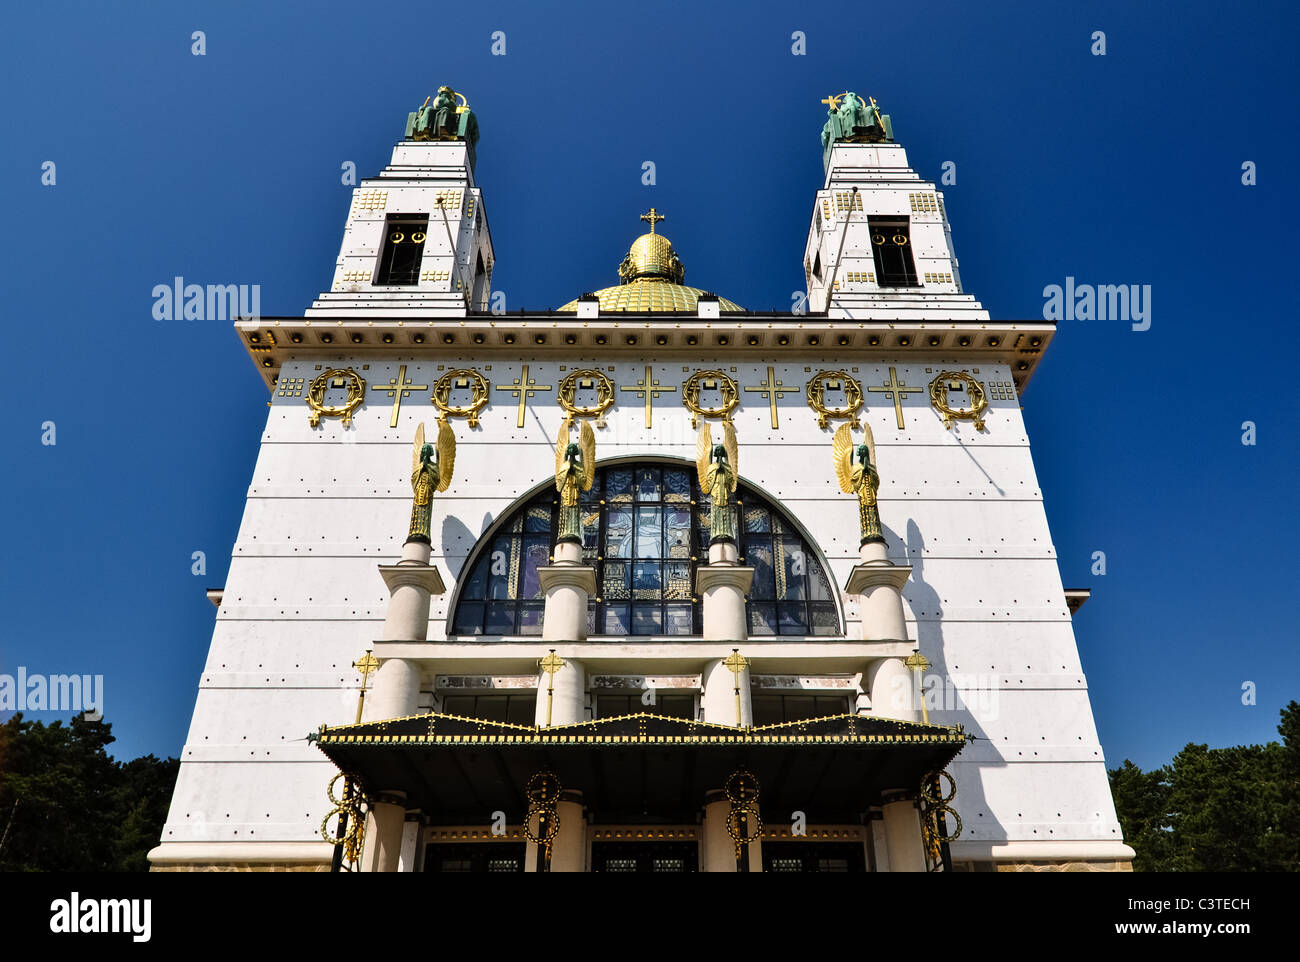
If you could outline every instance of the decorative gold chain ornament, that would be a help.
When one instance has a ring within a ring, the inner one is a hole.
[[[365,829],[364,798],[361,793],[343,773],[339,773],[330,782],[327,788],[327,796],[334,807],[324,816],[320,831],[326,842],[343,847],[343,859],[350,867],[351,872],[357,870],[364,844]],[[334,793],[335,786],[339,779],[344,779],[342,795],[337,798]],[[332,833],[329,828],[330,819],[337,814],[340,820]]]
[[[692,413],[691,425],[693,429],[698,428],[699,417],[729,420],[731,412],[739,405],[740,392],[737,381],[721,370],[697,370],[684,382],[682,390],[683,403]],[[716,387],[720,392],[723,402],[717,407],[706,407],[700,404],[700,390],[706,387]]]
[[[524,821],[524,831],[529,840],[540,846],[538,871],[548,871],[552,852],[552,844],[560,829],[560,820],[556,810],[562,789],[559,779],[553,772],[541,771],[534,774],[527,783],[526,789],[529,805]],[[537,816],[537,830],[532,829],[532,818]]]
[[[724,786],[724,793],[730,805],[725,827],[735,844],[735,854],[738,862],[744,857],[748,844],[761,839],[763,826],[758,807],[759,783],[756,777],[746,770],[740,769],[730,775]]]
[[[350,368],[342,369],[331,368],[316,376],[310,383],[306,397],[307,404],[311,410],[308,423],[313,427],[318,426],[322,417],[341,418],[344,426],[351,425],[354,410],[362,404],[365,396],[366,382],[357,372]],[[344,387],[347,391],[346,402],[340,405],[325,405],[325,393],[329,387]]]
[[[930,383],[929,392],[932,404],[941,413],[945,427],[950,430],[955,419],[973,421],[976,430],[983,430],[985,426],[984,413],[988,406],[985,392],[981,384],[972,376],[964,372],[950,372],[946,371],[938,374]],[[952,408],[948,402],[948,392],[953,381],[960,381],[966,386],[972,405],[969,409]]]
[[[937,864],[941,859],[941,845],[956,840],[961,834],[963,826],[959,814],[946,804],[954,798],[957,790],[955,781],[946,770],[937,770],[924,775],[920,785],[922,830],[927,853],[932,864]],[[950,814],[956,824],[953,831],[949,833],[947,819]],[[945,778],[949,784],[946,794],[942,783]]]
[[[476,427],[479,423],[479,411],[489,403],[490,387],[488,380],[478,371],[472,368],[451,370],[442,375],[434,385],[433,398],[435,404],[445,417],[462,417],[468,419],[469,427]],[[454,388],[470,388],[472,392],[472,400],[468,405],[457,406],[450,403],[451,392]]]
[[[859,427],[857,416],[863,402],[863,394],[860,382],[843,370],[822,371],[812,377],[806,384],[806,395],[808,404],[817,414],[819,428],[826,428],[831,420],[848,420],[854,428]],[[841,408],[833,408],[826,405],[825,400],[826,388],[843,388],[847,404]]]
[[[604,373],[593,369],[581,369],[570,372],[560,383],[558,389],[558,401],[562,408],[573,418],[596,418],[596,427],[601,428],[605,427],[604,413],[615,404],[614,385],[611,379]],[[576,392],[580,388],[595,388],[597,396],[596,404],[584,406],[576,404]]]

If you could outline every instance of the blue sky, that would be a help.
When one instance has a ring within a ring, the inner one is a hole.
[[[820,170],[821,97],[848,88],[877,97],[922,177],[956,163],[957,184],[944,187],[964,284],[998,319],[1040,318],[1047,283],[1151,284],[1152,328],[1141,333],[1118,321],[1065,321],[1022,402],[1065,583],[1094,590],[1074,623],[1107,761],[1160,765],[1188,741],[1225,745],[1274,739],[1279,707],[1300,694],[1294,606],[1297,538],[1292,363],[1296,130],[1295,7],[1261,3],[900,3],[829,8],[790,3],[442,4],[389,2],[377,8],[351,3],[40,3],[0,13],[0,70],[8,96],[0,164],[5,344],[4,580],[0,581],[0,671],[103,673],[119,757],[180,752],[216,614],[202,591],[223,583],[265,417],[266,390],[227,322],[155,322],[150,290],[180,274],[192,282],[260,284],[263,315],[299,315],[330,279],[350,196],[339,167],[352,160],[363,178],[382,168],[410,110],[443,82],[465,91],[481,122],[478,177],[492,221],[499,287],[512,309],[552,307],[609,282],[648,204],[665,211],[690,282],[754,307],[789,310]],[[190,574],[192,551],[207,552],[207,575]],[[643,161],[656,162],[657,185],[640,184]],[[42,162],[56,162],[56,186],[41,185]],[[1090,54],[1094,30],[1106,32],[1106,56]],[[1257,164],[1257,186],[1241,184],[1243,161]],[[1242,705],[1242,682],[1257,683],[1257,705]],[[192,31],[205,31],[206,55],[191,55]],[[40,444],[44,421],[56,422],[57,445]],[[1096,550],[1108,557],[1105,577],[1089,574]],[[1240,443],[1245,420],[1257,423],[1257,445]],[[806,56],[791,54],[793,32],[806,33]],[[496,30],[505,31],[506,56],[490,53]]]

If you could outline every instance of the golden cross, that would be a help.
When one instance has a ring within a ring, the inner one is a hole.
[[[737,727],[742,726],[742,719],[740,689],[740,675],[748,666],[747,660],[740,654],[738,649],[733,649],[733,653],[723,661],[723,665],[733,673],[737,715]]]
[[[371,385],[371,389],[386,392],[393,400],[393,404],[390,419],[390,428],[397,427],[401,403],[403,398],[409,397],[412,390],[427,390],[429,385],[417,385],[408,380],[406,374],[406,364],[401,364],[396,378],[390,379],[387,385]]]
[[[924,723],[928,725],[928,710],[925,702],[924,691],[921,674],[931,666],[927,659],[921,654],[918,649],[914,649],[913,654],[903,661],[906,666],[915,673],[917,677]]]
[[[838,108],[841,95],[831,95],[827,98],[823,98],[820,102],[824,104],[827,104],[831,111]]]
[[[905,430],[905,425],[901,401],[910,393],[917,392],[920,388],[910,386],[898,381],[895,367],[891,366],[889,370],[889,382],[882,382],[882,386],[873,386],[867,387],[866,391],[885,393],[893,402],[896,414],[897,427],[901,430]]]
[[[511,385],[498,385],[497,389],[512,393],[518,399],[517,424],[518,429],[524,427],[526,397],[535,397],[535,391],[551,391],[554,386],[537,384],[534,379],[529,376],[529,364],[523,364],[521,376],[513,381]]]
[[[644,378],[634,386],[622,386],[619,390],[625,392],[636,392],[638,398],[644,398],[645,404],[645,427],[652,428],[652,399],[657,400],[661,392],[674,393],[678,390],[677,386],[662,386],[658,380],[651,377],[651,366],[646,364]]]
[[[379,661],[372,655],[372,650],[368,649],[361,658],[353,663],[353,667],[357,669],[361,675],[362,681],[359,697],[356,718],[356,724],[361,722],[364,700],[369,676],[379,668]]]
[[[666,220],[665,216],[657,213],[656,208],[652,207],[647,214],[640,215],[640,219],[644,221],[648,221],[650,225],[650,233],[654,235],[656,222]]]
[[[777,398],[784,398],[786,387],[780,380],[775,378],[773,366],[767,366],[767,379],[763,381],[756,387],[744,387],[744,392],[757,392],[769,399],[770,409],[771,426],[774,430],[779,428],[779,423],[777,405]]]
[[[553,677],[566,663],[556,654],[555,649],[551,649],[548,655],[539,661],[539,668],[548,675],[548,693],[546,728],[551,726],[553,700]]]

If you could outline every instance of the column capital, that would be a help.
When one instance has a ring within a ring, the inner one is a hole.
[[[392,565],[379,565],[378,569],[390,593],[401,587],[411,586],[421,588],[432,594],[444,594],[446,589],[437,566],[418,563],[400,562]]]
[[[724,563],[722,564],[699,565],[696,572],[696,590],[699,595],[718,587],[728,587],[738,589],[742,594],[748,592],[752,585],[755,569],[751,567]]]
[[[564,563],[551,564],[553,565],[539,566],[537,570],[540,587],[544,593],[549,593],[552,589],[566,587],[579,588],[591,595],[596,593],[596,577],[594,567]]]
[[[911,574],[912,567],[877,562],[860,564],[853,566],[844,590],[848,595],[861,595],[871,588],[885,586],[901,591]]]

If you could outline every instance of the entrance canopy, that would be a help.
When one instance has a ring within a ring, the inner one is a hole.
[[[811,822],[853,821],[870,806],[881,804],[881,792],[900,789],[915,791],[926,773],[943,768],[969,740],[962,729],[854,715],[839,715],[746,729],[641,713],[546,729],[434,713],[320,730],[308,737],[341,769],[371,793],[405,791],[408,807],[421,809],[434,824],[485,824],[496,809],[521,817],[528,806],[525,787],[530,777],[542,770],[554,772],[565,790],[578,790],[597,821],[692,821],[708,791],[720,789],[734,770],[746,769],[759,779],[761,807],[786,817],[790,811],[803,810]]]

